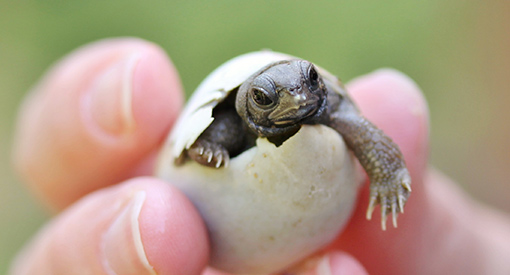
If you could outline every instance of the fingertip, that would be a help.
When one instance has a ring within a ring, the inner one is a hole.
[[[411,115],[428,121],[428,107],[423,94],[418,86],[410,77],[399,71],[388,68],[384,68],[354,79],[348,85],[349,91],[355,101],[358,103],[364,114],[368,116],[375,116],[371,119],[378,120],[376,115],[383,109],[385,114],[391,114],[391,112],[397,112],[401,115]],[[379,120],[383,123],[383,117]],[[393,108],[382,109],[386,107],[391,107]]]
[[[418,179],[422,178],[425,172],[428,157],[429,119],[428,107],[422,92],[414,81],[406,75],[394,69],[381,69],[369,74],[355,79],[349,83],[348,87],[353,99],[367,118],[379,127],[398,144],[404,156],[414,182]]]
[[[148,271],[152,274],[197,274],[204,269],[207,263],[209,254],[209,246],[207,232],[199,214],[194,207],[181,192],[167,183],[155,178],[143,177],[130,180],[122,184],[120,193],[124,196],[130,197],[130,201],[110,225],[103,238],[103,248],[106,266],[117,274],[139,274],[143,271]]]
[[[405,207],[406,214],[399,216],[398,222],[400,231],[407,224],[409,217],[424,200],[423,181],[427,167],[429,146],[429,117],[427,104],[421,91],[414,81],[401,72],[391,69],[381,69],[369,74],[358,78],[349,83],[349,91],[365,116],[384,131],[387,135],[391,137],[403,153],[406,165],[410,173],[413,191],[409,200]],[[365,186],[360,194],[360,201],[352,222],[366,228],[365,213],[369,195],[368,186]],[[379,233],[377,226],[367,225],[370,229]]]
[[[13,153],[14,165],[26,182],[49,205],[61,209],[88,193],[123,180],[132,175],[132,171],[160,145],[176,118],[183,103],[183,95],[178,75],[170,60],[163,49],[153,43],[134,38],[103,39],[78,49],[53,66],[32,92],[20,110],[20,118],[17,128]],[[67,182],[74,182],[72,186]]]
[[[369,92],[368,93],[374,92],[374,87],[379,86],[386,90],[392,91],[392,90],[411,94],[415,94],[413,96],[422,98],[422,94],[417,84],[407,75],[393,68],[381,68],[369,73],[355,78],[348,83],[349,90],[355,97],[357,93]]]
[[[316,274],[320,275],[325,274],[337,275],[345,274],[360,275],[369,274],[357,259],[347,253],[343,252],[335,251],[336,252],[331,252],[326,255],[322,259],[319,263],[316,269]]]
[[[119,186],[117,196],[129,198],[129,202],[116,216],[110,224],[102,238],[102,247],[104,259],[104,267],[111,270],[117,274],[140,274],[147,270],[152,274],[199,274],[206,266],[209,254],[209,246],[206,228],[200,216],[194,207],[180,191],[163,181],[155,178],[141,177],[124,182]]]
[[[44,227],[17,258],[12,268],[14,274],[67,274],[73,270],[93,274],[197,274],[206,267],[209,249],[206,229],[199,215],[191,203],[177,190],[161,180],[146,177],[133,179],[92,193],[81,199],[60,214]]]
[[[178,73],[170,59],[162,49],[156,46],[147,49],[140,59],[134,72],[133,77],[133,87],[132,110],[138,133],[143,134],[141,141],[151,143],[147,138],[156,138],[152,143],[156,142],[160,142],[175,121],[182,107],[184,100],[184,96],[179,78]]]
[[[404,156],[411,178],[413,191],[405,207],[405,214],[398,216],[398,228],[390,228],[386,231],[382,231],[378,220],[382,217],[378,215],[371,221],[366,220],[366,211],[369,200],[370,192],[367,184],[361,190],[359,194],[359,200],[350,222],[344,231],[329,249],[341,249],[351,253],[371,272],[380,268],[387,270],[401,270],[407,268],[407,264],[398,265],[399,261],[411,258],[413,254],[408,247],[413,244],[414,238],[425,230],[423,225],[430,221],[430,216],[423,184],[423,179],[427,168],[429,122],[427,105],[423,95],[417,85],[407,76],[397,71],[390,69],[382,69],[356,79],[349,83],[348,87],[353,99],[359,107],[362,114],[384,131],[398,145]],[[384,250],[392,255],[379,253]]]
[[[283,274],[296,274],[325,275],[344,274],[363,275],[368,273],[361,263],[355,258],[346,252],[337,250],[332,250],[322,255],[316,255],[304,260]],[[215,272],[210,274],[216,274]]]
[[[189,200],[179,191],[167,183],[155,178],[146,178],[143,183],[153,187],[146,189],[147,199],[141,211],[139,221],[142,240],[145,252],[148,260],[153,267],[157,274],[198,274],[206,267],[209,255],[209,251],[207,231],[203,222],[199,214]]]
[[[119,56],[99,70],[92,72],[91,81],[83,95],[83,115],[84,125],[91,136],[101,143],[108,145],[108,139],[116,144],[124,145],[122,141],[133,139],[137,148],[151,145],[163,138],[175,120],[183,104],[184,98],[178,74],[172,62],[163,49],[152,43],[141,40],[131,39],[103,41],[97,43],[108,48],[110,55],[119,55]],[[115,47],[129,47],[124,54],[119,54],[114,51]],[[83,50],[87,54],[93,55],[98,53],[92,51],[91,53]],[[91,46],[92,49],[99,46]]]

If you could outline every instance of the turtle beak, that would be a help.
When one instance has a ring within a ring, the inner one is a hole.
[[[276,125],[281,125],[294,124],[312,115],[317,111],[321,104],[321,99],[318,95],[305,91],[301,88],[297,89],[284,90],[280,91],[280,99],[278,107],[267,116]]]

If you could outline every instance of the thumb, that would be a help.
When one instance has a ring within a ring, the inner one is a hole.
[[[126,39],[109,39],[87,45],[75,51],[57,63],[34,89],[21,108],[17,128],[13,153],[14,165],[24,180],[37,195],[50,205],[59,210],[64,208],[88,193],[133,177],[133,172],[141,167],[163,140],[178,114],[183,98],[177,73],[170,60],[161,48],[151,43],[138,39],[128,38]]]
[[[208,246],[206,229],[195,209],[183,194],[166,183],[152,178],[137,178],[116,186],[94,192],[81,199],[46,225],[16,259],[11,270],[11,274],[73,274],[78,273],[99,274],[197,274],[204,269],[208,258]]]

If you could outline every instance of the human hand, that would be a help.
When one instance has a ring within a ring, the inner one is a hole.
[[[32,189],[58,213],[20,253],[12,267],[13,274],[44,274],[82,272],[97,274],[142,274],[154,270],[159,274],[198,274],[206,267],[209,250],[206,229],[194,207],[180,192],[161,180],[144,176],[151,175],[156,151],[179,113],[183,98],[177,74],[162,50],[152,44],[136,39],[103,40],[78,50],[56,65],[34,90],[22,107],[16,139],[17,143],[14,153],[16,167]],[[467,198],[439,173],[427,170],[428,124],[427,108],[417,87],[407,78],[393,71],[385,70],[354,80],[348,87],[363,113],[397,142],[405,155],[413,180],[413,192],[404,214],[399,219],[399,229],[382,232],[378,222],[366,222],[364,214],[368,196],[366,187],[361,192],[359,206],[346,230],[325,252],[320,261],[300,266],[301,270],[319,273],[329,269],[332,273],[363,274],[365,268],[370,272],[394,274],[405,273],[426,273],[508,271],[510,267],[506,259],[510,252],[510,226],[507,220],[493,211],[484,209]],[[206,273],[215,274],[210,268]]]

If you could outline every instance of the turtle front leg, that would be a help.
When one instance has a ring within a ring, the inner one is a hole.
[[[191,159],[202,165],[216,168],[220,168],[222,166],[228,166],[229,160],[232,155],[236,155],[242,149],[246,146],[246,131],[243,127],[241,119],[237,115],[234,110],[218,111],[214,116],[215,120],[199,137],[195,142],[187,151],[187,156]]]
[[[230,159],[228,151],[220,144],[211,141],[206,139],[198,139],[190,148],[187,152],[188,156],[195,161],[200,164],[206,166],[218,168],[222,166],[228,166],[229,160]]]
[[[374,125],[362,116],[356,112],[341,112],[337,110],[330,115],[330,126],[340,133],[344,139],[348,147],[352,150],[367,173],[370,180],[370,200],[366,216],[370,220],[376,204],[380,204],[382,217],[381,224],[383,230],[386,230],[386,221],[388,213],[392,212],[393,224],[397,228],[397,219],[398,213],[403,213],[405,204],[411,192],[411,179],[407,169],[401,152],[398,147],[390,138]]]

